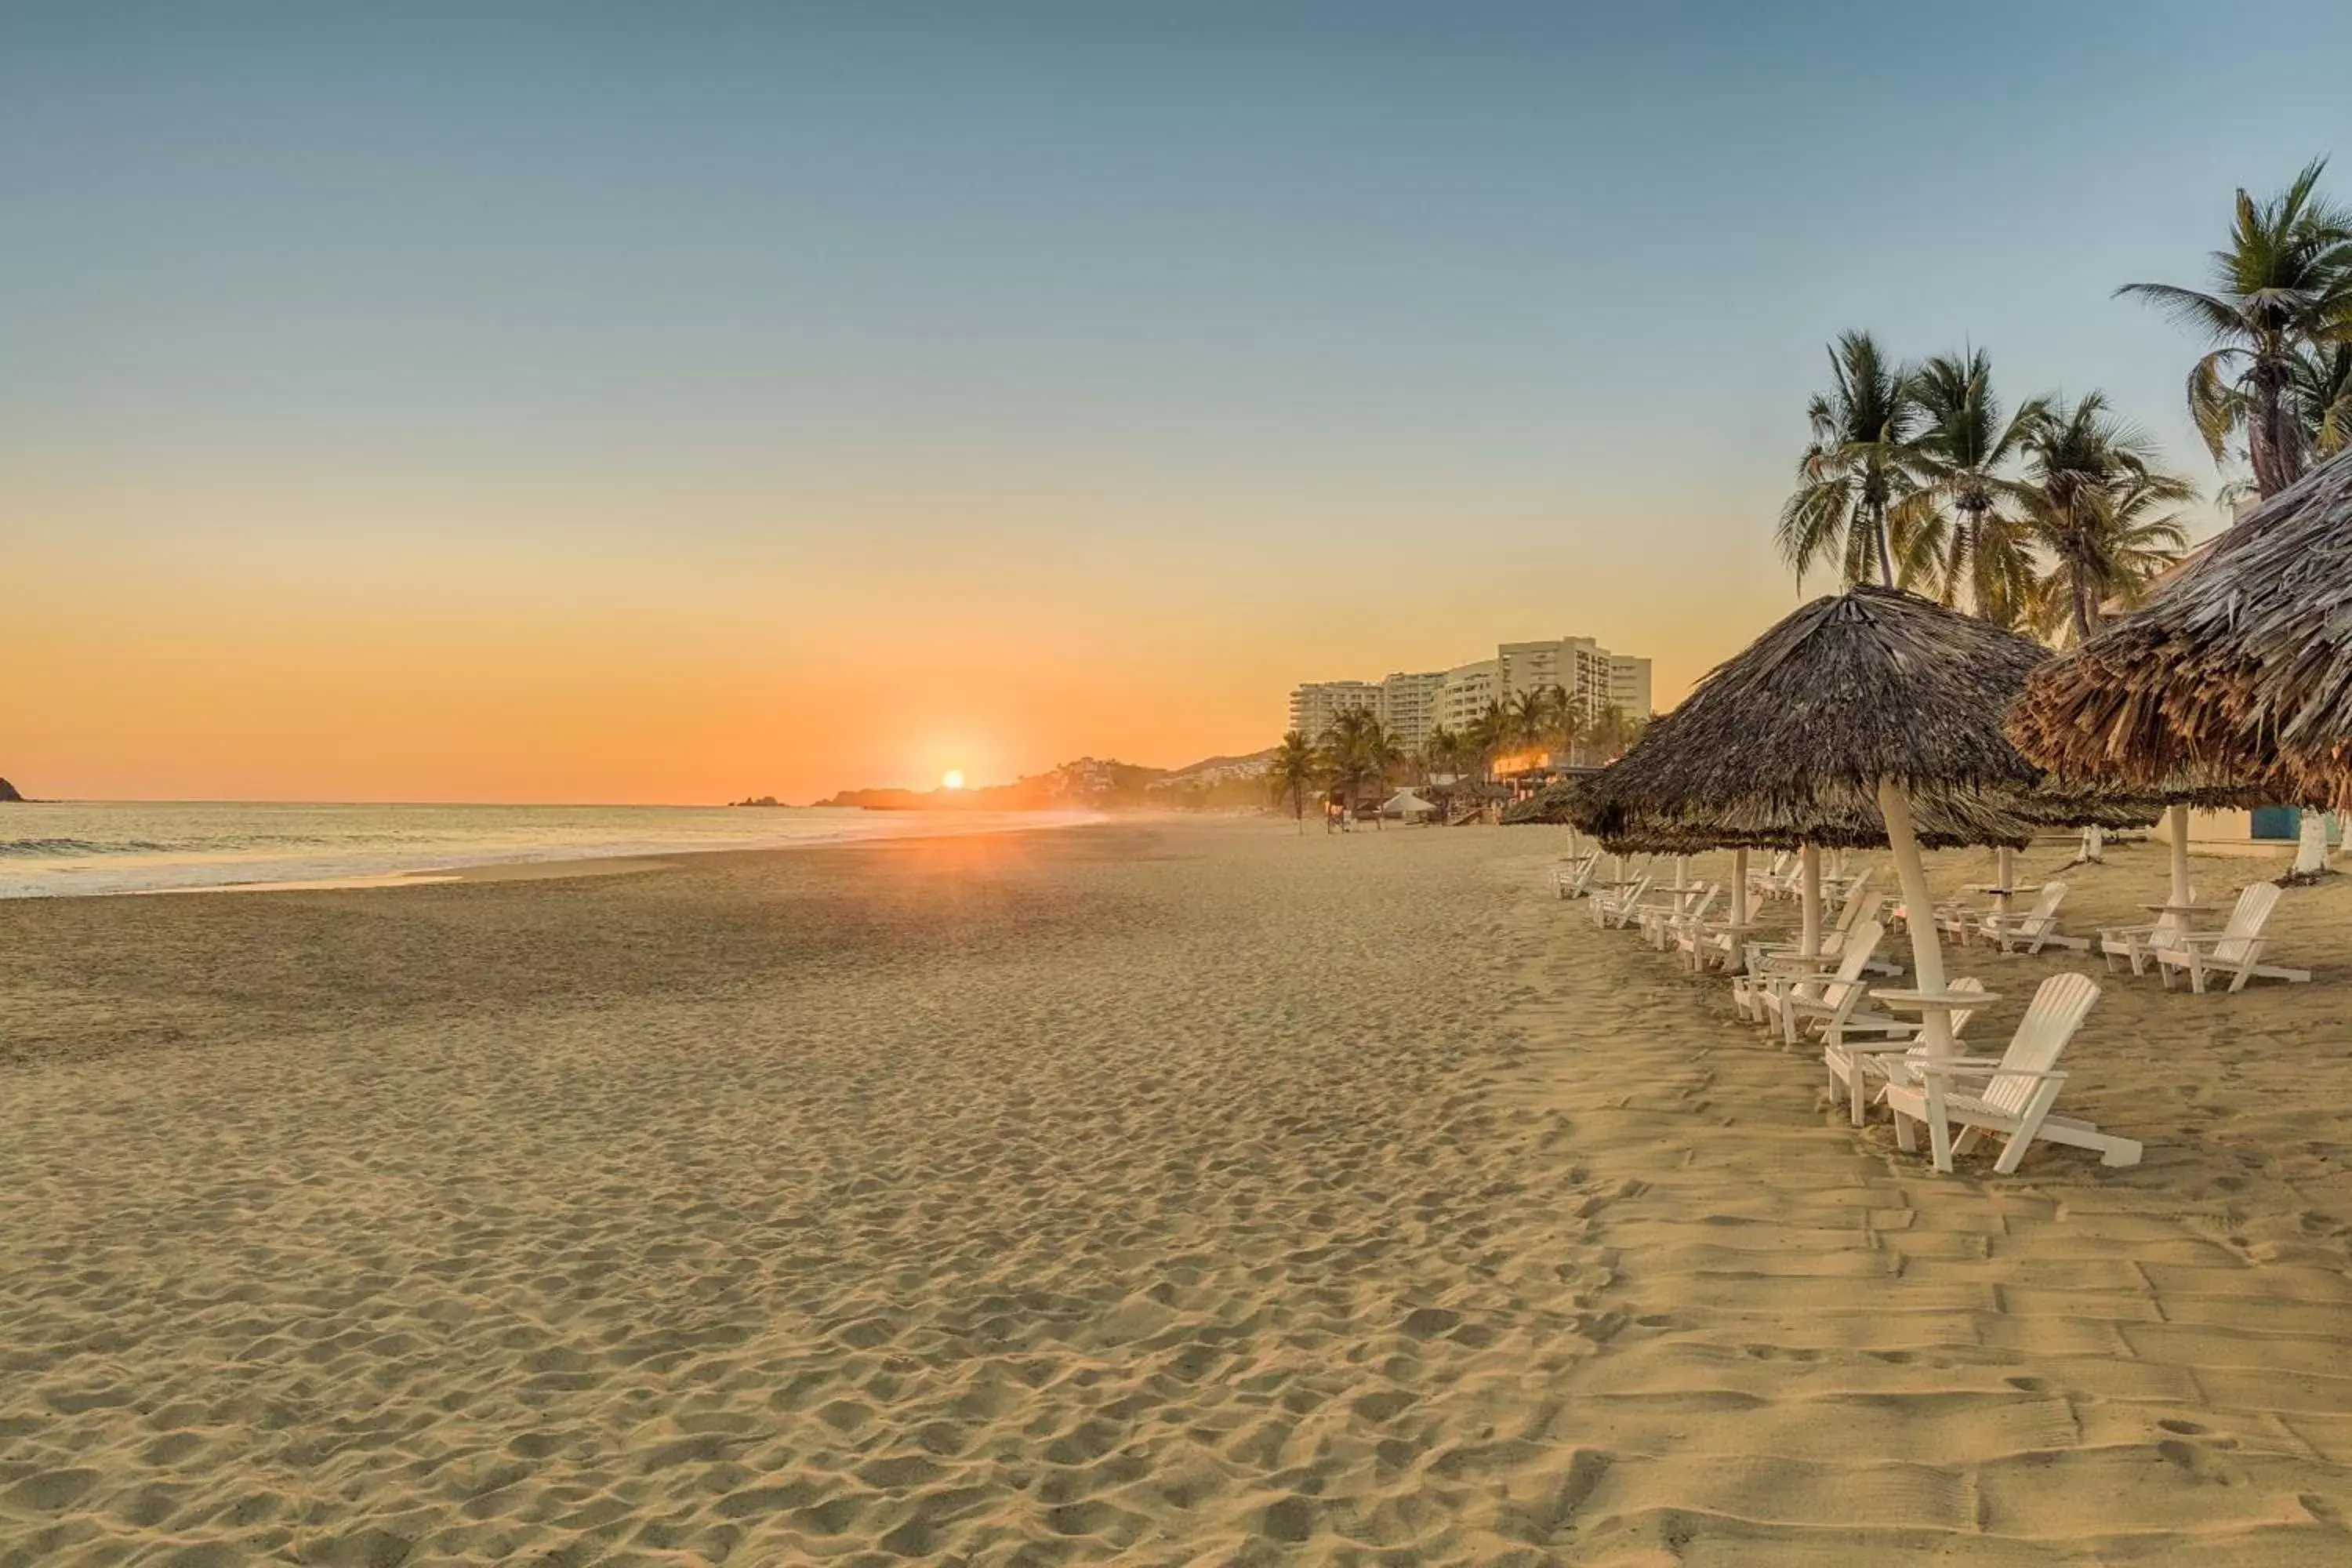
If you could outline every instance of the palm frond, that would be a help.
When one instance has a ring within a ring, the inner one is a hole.
[[[2121,286],[2116,291],[2116,297],[2136,296],[2150,300],[2175,321],[2204,331],[2212,341],[2223,341],[2243,332],[2246,324],[2242,313],[2231,300],[2189,289],[2160,283],[2133,283]]]

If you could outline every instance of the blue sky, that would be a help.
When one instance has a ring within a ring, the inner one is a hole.
[[[581,636],[563,609],[594,600],[650,638],[719,624],[709,652],[793,668],[900,605],[919,643],[961,618],[1030,659],[1087,662],[1105,639],[1160,638],[1169,656],[1031,705],[1059,715],[999,747],[1005,770],[1122,744],[1157,759],[1258,743],[1294,679],[1459,661],[1498,638],[1586,632],[1658,658],[1664,699],[1795,600],[1768,546],[1829,337],[1862,326],[1907,355],[1982,344],[2009,393],[2101,386],[2210,482],[2179,399],[2193,343],[2112,289],[2133,279],[2196,279],[2241,183],[2266,191],[2352,140],[2352,5],[2273,5],[2255,29],[2207,5],[1886,6],[82,4],[0,6],[0,462],[21,479],[0,520],[46,571],[81,584],[154,573],[230,610],[316,594],[372,615],[352,580],[388,582],[409,614],[464,630],[484,581],[548,607],[547,635]],[[814,773],[912,776],[930,764],[850,748]],[[70,620],[86,636],[141,609],[96,594]],[[745,768],[798,769],[781,739],[746,752]],[[1139,679],[1163,729],[1129,721]]]

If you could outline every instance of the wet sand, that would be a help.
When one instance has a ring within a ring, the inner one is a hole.
[[[680,859],[639,874],[194,899],[96,899],[0,906],[0,1564],[855,1562],[1882,1563],[1913,1552],[1967,1562],[2336,1563],[2352,1558],[2352,1073],[2341,999],[2352,979],[2352,886],[2290,892],[2275,923],[2283,959],[2319,970],[2317,984],[2195,998],[2117,976],[2068,1055],[2067,1108],[2148,1143],[2136,1170],[2050,1150],[2003,1179],[1979,1160],[1944,1178],[1827,1106],[1817,1066],[1734,1024],[1721,992],[1547,896],[1551,829],[1293,836],[1286,824],[1161,825]],[[2135,846],[2070,877],[2076,924],[2125,917],[2162,889],[2161,849]],[[1953,963],[2005,994],[1971,1033],[1997,1044],[2040,975],[2095,961],[1981,956]],[[2197,877],[2216,902],[2263,863],[2214,859]],[[1940,879],[1975,880],[1980,858],[1945,856]]]

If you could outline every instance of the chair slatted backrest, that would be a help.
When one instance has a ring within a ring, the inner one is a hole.
[[[1619,923],[1622,924],[1645,896],[1651,886],[1652,877],[1645,872],[1628,889],[1621,889],[1611,908],[1612,914],[1620,917]]]
[[[1853,929],[1864,916],[1864,905],[1868,886],[1874,873],[1870,869],[1866,869],[1855,879],[1846,892],[1834,928],[1842,932]],[[1879,908],[1877,900],[1869,904],[1868,914],[1874,915]]]
[[[1947,991],[1953,994],[1981,994],[1986,990],[1982,979],[1971,976],[1949,982]],[[1956,1038],[1963,1032],[1969,1021],[1979,1009],[1972,1006],[1954,1009],[1950,1016],[1950,1026]]]
[[[2039,926],[2051,921],[2069,892],[2068,885],[2060,881],[2052,881],[2043,885],[2034,904],[2027,917],[2026,923],[2030,926]]]
[[[1858,912],[1856,920],[1849,924],[1849,929],[1859,929],[1859,925],[1874,922],[1883,923],[1880,918],[1882,910],[1889,901],[1882,897],[1873,897],[1861,900],[1857,907]]]
[[[1708,884],[1700,900],[1689,910],[1686,918],[1693,922],[1700,921],[1706,915],[1722,893],[1722,883]]]
[[[2280,889],[2273,882],[2259,881],[2245,887],[2236,902],[2223,933],[2225,940],[2214,944],[2213,956],[2216,961],[2229,965],[2248,963],[2279,899]]]
[[[2002,1068],[2034,1073],[2053,1071],[2064,1048],[2100,994],[2099,987],[2086,975],[2070,973],[2053,975],[2042,982],[2001,1059]],[[2037,1079],[1996,1073],[1980,1096],[1987,1105],[2009,1116],[2021,1115],[2040,1085]]]
[[[1843,1000],[1852,989],[1861,984],[1862,972],[1872,957],[1884,935],[1884,926],[1874,920],[1863,922],[1847,935],[1837,969],[1822,993],[1823,999],[1835,1003]]]

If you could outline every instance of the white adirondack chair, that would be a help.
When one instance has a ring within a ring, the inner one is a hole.
[[[1853,1125],[1864,1125],[1871,1084],[1885,1082],[1901,1072],[1901,1058],[1924,1059],[1927,1047],[1916,1042],[1922,1026],[1920,1017],[1877,1014],[1856,1014],[1834,1022],[1825,1035],[1823,1059],[1834,1094],[1842,1089],[1848,1100]],[[1959,1040],[1978,1008],[1956,1008],[1949,1016],[1954,1038]],[[1986,990],[1981,979],[1965,977],[1949,983],[1948,992],[1979,994]]]
[[[2067,1075],[2054,1065],[2100,993],[2089,976],[2063,973],[2044,980],[2001,1058],[1905,1057],[1903,1079],[1890,1079],[1884,1093],[1895,1119],[1898,1146],[1916,1151],[1917,1127],[1928,1128],[1935,1169],[1949,1173],[1954,1154],[1966,1152],[1986,1133],[2002,1136],[2007,1142],[1994,1166],[1997,1173],[2013,1173],[2034,1140],[2097,1151],[2105,1166],[2129,1166],[2139,1162],[2144,1149],[2138,1142],[2103,1132],[2091,1123],[2052,1114]]]
[[[1954,900],[1937,904],[1933,912],[1933,922],[1940,932],[1964,943],[1980,930],[1983,922],[1998,913],[1998,905],[1972,906],[1963,900]]]
[[[1876,923],[1884,900],[1869,898],[1849,903],[1838,924],[1822,935],[1816,955],[1808,960],[1797,943],[1749,944],[1745,952],[1745,974],[1734,976],[1735,1004],[1750,1021],[1760,1023],[1768,1020],[1761,1003],[1744,1003],[1738,988],[1750,982],[1760,987],[1779,977],[1793,975],[1817,983],[1823,973],[1840,965],[1857,922],[1847,916],[1859,918],[1862,923]],[[1866,972],[1891,975],[1902,973],[1901,967],[1878,957],[1874,949],[1861,960]]]
[[[1669,914],[1662,923],[1659,946],[1683,951],[1690,950],[1696,934],[1719,926],[1723,922],[1708,919],[1717,901],[1731,893],[1729,884],[1710,884],[1703,900],[1681,912]]]
[[[1852,886],[1840,905],[1833,924],[1821,935],[1820,956],[1834,958],[1841,954],[1847,933],[1866,916],[1875,919],[1883,900],[1869,898],[1866,891],[1872,874],[1866,870]],[[1767,944],[1750,944],[1749,967],[1754,968],[1783,957],[1801,957],[1799,943],[1785,942]]]
[[[1621,928],[1629,922],[1650,887],[1651,878],[1645,873],[1626,888],[1593,895],[1589,901],[1597,925],[1604,929],[1613,926]]]
[[[1591,880],[1601,859],[1600,852],[1596,850],[1570,864],[1556,869],[1553,878],[1556,897],[1561,900],[1571,900],[1585,897],[1590,892]]]
[[[2274,883],[2256,882],[2242,890],[2222,932],[2206,933],[2181,931],[2170,945],[2153,951],[2168,989],[2174,968],[2188,970],[2193,992],[2204,994],[2209,975],[2227,973],[2231,978],[2230,992],[2242,991],[2249,980],[2259,976],[2302,984],[2311,980],[2311,972],[2260,963],[2267,940],[2263,933],[2281,893]]]
[[[1850,933],[1835,961],[1818,960],[1811,966],[1801,961],[1786,961],[1780,967],[1741,977],[1734,982],[1734,1001],[1754,1023],[1777,1023],[1785,1042],[1793,1043],[1796,1036],[1787,999],[1796,995],[1817,997],[1838,986],[1857,986],[1884,931],[1875,919],[1863,923]]]
[[[1857,928],[1848,940],[1847,954],[1857,959],[1851,974],[1842,959],[1836,977],[1816,987],[1795,985],[1767,993],[1763,1005],[1779,1019],[1784,1042],[1792,1045],[1810,1028],[1818,1027],[1830,1036],[1840,1037],[1868,994],[1868,984],[1859,976],[1868,965],[1869,953],[1884,937],[1884,927],[1874,920]]]
[[[1693,902],[1687,895],[1678,897],[1670,895],[1667,902],[1647,904],[1636,912],[1643,937],[1654,947],[1663,952],[1671,945],[1681,924],[1687,920],[1703,920],[1722,892],[1722,884],[1708,884]]]
[[[2097,947],[2105,957],[2110,973],[2116,971],[2118,959],[2128,961],[2133,975],[2144,974],[2146,965],[2158,947],[2178,946],[2178,940],[2187,930],[2187,915],[2167,911],[2158,914],[2155,921],[2128,926],[2102,928],[2097,938]],[[2188,889],[2187,901],[2193,904],[2197,899],[2194,888]]]
[[[1586,908],[1597,926],[1604,924],[1604,912],[1613,901],[1633,895],[1637,889],[1633,887],[1589,885],[1586,896]],[[1621,868],[1620,877],[1628,874]]]
[[[2039,953],[2046,944],[2087,950],[2088,940],[2066,936],[2058,931],[2056,911],[2070,890],[2064,882],[2052,881],[2042,886],[2032,908],[2024,913],[2004,916],[1994,914],[1984,916],[1976,928],[2005,954],[2021,950],[2029,953]]]
[[[1735,919],[1722,921],[1699,921],[1687,924],[1676,931],[1677,949],[1690,954],[1693,970],[1701,973],[1711,963],[1727,969],[1740,958],[1738,938],[1740,930],[1752,929],[1759,914],[1765,896],[1760,890],[1750,890],[1738,903]]]
[[[1765,897],[1794,897],[1800,887],[1800,875],[1793,867],[1793,857],[1785,850],[1777,854],[1768,868],[1749,870],[1748,886]]]

